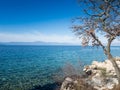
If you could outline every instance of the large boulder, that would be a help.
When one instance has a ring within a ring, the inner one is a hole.
[[[111,60],[106,60],[103,62],[93,61],[91,65],[87,66],[85,66],[83,70],[88,76],[88,73],[90,70],[92,74],[90,75],[89,76],[88,80],[87,80],[92,86],[98,90],[105,90],[112,89],[116,84],[117,86],[118,82],[115,70],[111,62],[109,61]],[[118,65],[120,69],[120,59],[118,56],[116,59],[116,62]]]
[[[63,82],[60,90],[74,90],[72,89],[73,83],[73,79],[69,77],[65,78],[64,82]]]

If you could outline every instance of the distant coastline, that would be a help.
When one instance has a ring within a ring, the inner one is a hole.
[[[51,42],[44,42],[38,41],[36,42],[0,42],[0,45],[64,45],[77,46],[81,46],[78,44],[67,43],[63,43]]]
[[[0,42],[0,46],[11,45],[25,46],[82,46],[79,44],[67,43],[63,43],[51,42],[47,42],[37,41],[35,42]],[[119,45],[112,45],[112,47],[116,46],[114,47],[119,47]],[[89,46],[91,46],[90,44]]]

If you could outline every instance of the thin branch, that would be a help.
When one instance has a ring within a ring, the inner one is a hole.
[[[88,15],[90,16],[101,17],[103,16],[105,12],[101,12],[100,14],[91,14],[87,12],[88,11],[84,9],[84,12]]]

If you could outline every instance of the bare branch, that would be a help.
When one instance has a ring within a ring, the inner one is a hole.
[[[91,33],[91,35],[98,43],[103,49],[106,55],[107,51],[105,47],[102,43],[96,36],[95,34]]]

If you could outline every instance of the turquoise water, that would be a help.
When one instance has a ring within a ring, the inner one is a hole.
[[[105,57],[102,50],[99,48],[88,47],[84,48],[79,46],[0,46],[0,90],[28,90],[32,88],[37,85],[44,85],[48,83],[52,83],[53,81],[51,78],[52,75],[58,68],[63,67],[66,62],[69,62],[75,65],[79,60],[83,63],[85,64],[89,64],[93,61],[91,60],[97,60],[102,61],[106,58]],[[120,56],[120,47],[112,47],[112,54],[115,56]]]

